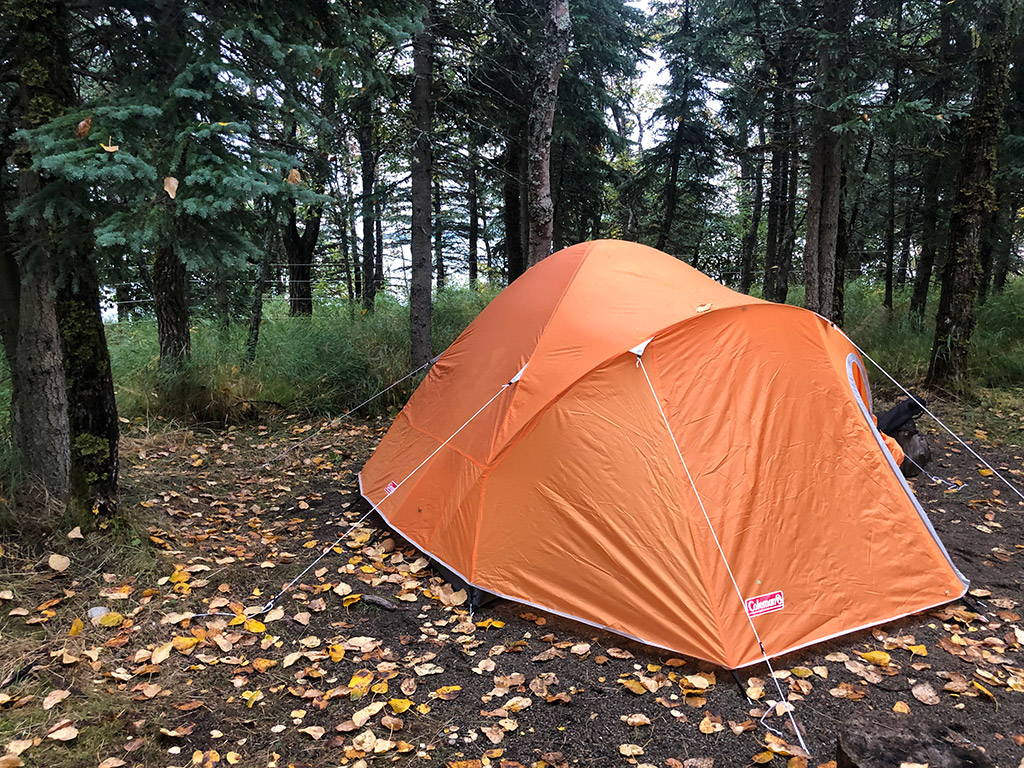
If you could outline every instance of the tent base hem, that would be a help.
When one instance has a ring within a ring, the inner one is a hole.
[[[403,537],[430,561],[439,574],[455,587],[466,589],[469,603],[474,609],[488,605],[498,599],[504,599],[514,603],[550,613],[566,619],[629,639],[644,645],[720,666],[725,669],[734,670],[755,666],[769,659],[779,658],[811,646],[830,641],[846,635],[850,635],[931,610],[962,598],[969,590],[969,582],[965,583],[959,594],[933,604],[922,606],[897,615],[812,640],[777,652],[773,652],[731,665],[720,661],[683,652],[562,611],[490,590],[472,583],[451,566],[433,554],[391,522],[378,506],[365,494],[361,471],[357,477],[360,495],[391,529]]]

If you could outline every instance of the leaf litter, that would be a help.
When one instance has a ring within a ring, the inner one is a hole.
[[[125,463],[158,558],[153,576],[108,569],[90,584],[77,582],[79,530],[44,565],[52,594],[33,602],[11,588],[0,591],[2,611],[28,629],[41,625],[57,640],[37,667],[61,671],[61,679],[36,672],[35,693],[25,683],[0,690],[0,710],[67,710],[65,717],[34,733],[12,733],[3,743],[11,762],[72,746],[93,724],[76,718],[67,697],[119,696],[133,707],[125,738],[93,763],[110,768],[132,763],[133,754],[160,754],[165,765],[366,765],[428,760],[438,765],[562,766],[590,758],[669,767],[731,765],[739,752],[756,764],[829,765],[835,722],[869,705],[911,716],[934,711],[972,726],[977,743],[1010,759],[1023,744],[1024,678],[1022,590],[1011,578],[1024,542],[1014,539],[1022,511],[991,492],[960,501],[918,481],[917,489],[946,543],[975,554],[971,599],[778,660],[774,682],[762,666],[743,671],[739,690],[726,672],[507,602],[470,614],[465,593],[439,579],[421,554],[373,518],[358,525],[266,612],[268,601],[367,511],[354,489],[355,474],[380,433],[371,426],[330,422],[278,467],[259,462],[317,427],[296,422],[283,436],[268,429],[230,430],[206,441],[191,433],[172,446],[129,440]],[[815,757],[802,753],[786,724],[792,707]],[[966,476],[966,458],[951,452],[940,463]],[[828,723],[814,719],[818,708],[829,712]],[[784,736],[763,729],[761,718]]]

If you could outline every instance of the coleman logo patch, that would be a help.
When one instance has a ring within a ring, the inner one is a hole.
[[[782,589],[774,592],[745,599],[745,605],[748,616],[752,617],[780,610],[784,608],[784,598]]]
[[[398,488],[398,484],[392,481],[384,488],[386,495],[391,495]]]

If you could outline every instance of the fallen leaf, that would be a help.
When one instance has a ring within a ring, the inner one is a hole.
[[[876,650],[863,653],[858,653],[857,655],[872,664],[883,667],[888,666],[891,660],[890,654],[884,651],[878,651]]]
[[[175,199],[179,183],[175,177],[169,176],[164,178],[163,183],[163,188],[167,194],[171,199]]]
[[[643,748],[638,745],[625,743],[620,745],[618,749],[620,754],[627,757],[632,757],[645,754]]]
[[[78,729],[73,726],[69,725],[47,734],[47,738],[58,741],[70,741],[78,737],[79,733]]]
[[[413,701],[406,699],[391,698],[388,703],[395,714],[401,714],[405,712],[413,705]]]
[[[305,733],[315,740],[319,740],[325,735],[325,729],[320,726],[310,726],[310,727],[299,729],[299,733]]]
[[[79,540],[84,539],[80,526],[77,526],[67,533],[67,538],[73,540],[77,539]]]
[[[88,116],[77,124],[75,134],[75,138],[83,138],[87,136],[91,128],[92,117]]]
[[[42,710],[50,710],[61,701],[71,695],[69,690],[55,690],[48,694],[45,698],[42,705]]]
[[[48,559],[48,564],[51,569],[58,572],[64,572],[70,565],[70,559],[66,556],[54,553],[50,555]]]
[[[619,717],[630,726],[634,726],[651,725],[651,721],[645,714],[639,713],[626,715]]]
[[[894,712],[902,714],[909,714],[911,710],[909,706],[906,702],[901,701],[897,701],[892,708]]]
[[[922,703],[931,706],[936,705],[940,703],[940,699],[934,688],[928,683],[924,682],[920,682],[912,687],[911,691],[914,697]]]
[[[699,726],[700,733],[711,734],[724,730],[724,726],[722,723],[722,718],[719,716],[713,716],[707,711]]]

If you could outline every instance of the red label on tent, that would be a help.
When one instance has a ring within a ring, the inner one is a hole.
[[[784,608],[784,598],[782,589],[774,592],[746,599],[745,602],[747,614],[751,617],[780,610]]]
[[[394,492],[398,488],[398,484],[392,481],[384,489],[386,494],[389,495]]]

